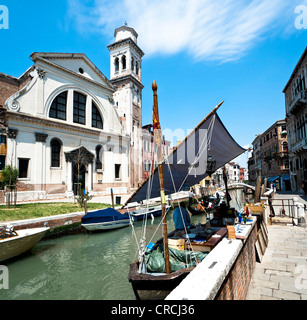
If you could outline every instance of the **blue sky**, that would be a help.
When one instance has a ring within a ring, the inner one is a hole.
[[[123,25],[125,21],[139,33],[138,43],[145,53],[143,60],[142,80],[145,87],[143,91],[143,124],[152,123],[152,95],[151,84],[154,78],[158,85],[160,120],[163,129],[170,129],[174,131],[179,128],[187,132],[195,127],[220,101],[225,100],[218,113],[230,133],[241,146],[249,146],[256,135],[264,131],[276,121],[285,118],[284,96],[282,91],[307,44],[307,29],[296,29],[295,22],[300,14],[294,12],[297,6],[306,6],[306,20],[307,18],[307,0],[162,0],[66,0],[40,1],[2,0],[0,4],[9,7],[9,30],[0,29],[1,50],[0,71],[18,77],[32,64],[29,57],[32,52],[39,51],[62,52],[84,52],[109,79],[110,69],[109,52],[106,46],[114,41],[114,29]],[[247,154],[238,160],[241,165],[246,166]]]

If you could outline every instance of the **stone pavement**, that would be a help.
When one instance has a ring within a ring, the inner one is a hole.
[[[307,300],[307,228],[295,226],[273,225],[268,225],[269,241],[266,251],[261,263],[256,264],[247,295],[246,300]]]

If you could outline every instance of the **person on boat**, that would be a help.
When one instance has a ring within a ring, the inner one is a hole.
[[[178,230],[183,230],[186,228],[193,227],[193,225],[191,222],[190,216],[187,210],[186,209],[186,204],[183,202],[181,202],[179,206],[174,211],[173,216],[173,220],[175,225],[175,229]]]
[[[191,188],[188,194],[189,194],[189,206],[191,206],[193,201],[194,194],[194,190],[195,189]]]

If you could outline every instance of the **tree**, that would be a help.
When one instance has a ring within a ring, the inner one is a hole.
[[[10,188],[11,189],[16,187],[17,182],[19,174],[19,172],[17,168],[14,168],[10,165],[8,165],[4,168],[6,169],[2,169],[1,174],[1,179],[3,186],[6,186]]]
[[[19,174],[19,172],[17,168],[13,168],[11,165],[7,165],[1,172],[1,181],[4,187],[7,191],[6,196],[6,201],[9,208],[11,205],[12,200],[14,200],[14,205],[16,205],[16,198],[17,194],[16,190],[16,186]]]

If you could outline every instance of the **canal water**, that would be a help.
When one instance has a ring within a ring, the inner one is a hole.
[[[130,227],[98,233],[88,233],[66,236],[60,238],[42,241],[30,252],[6,263],[9,271],[9,289],[0,291],[0,300],[28,299],[43,300],[57,299],[62,300],[70,299],[77,300],[97,299],[102,300],[128,300],[135,299],[131,285],[128,281],[129,264],[137,259],[138,247],[135,237],[140,240],[143,227],[143,222],[134,222],[134,228]],[[152,243],[162,236],[161,228],[157,228],[161,221],[160,217],[147,221],[147,243],[153,235]],[[231,193],[233,207],[237,205],[238,199],[244,199],[241,193]],[[172,218],[173,213],[171,210],[167,217],[169,231],[174,229]],[[192,216],[192,223],[203,223],[205,218],[201,216]]]

